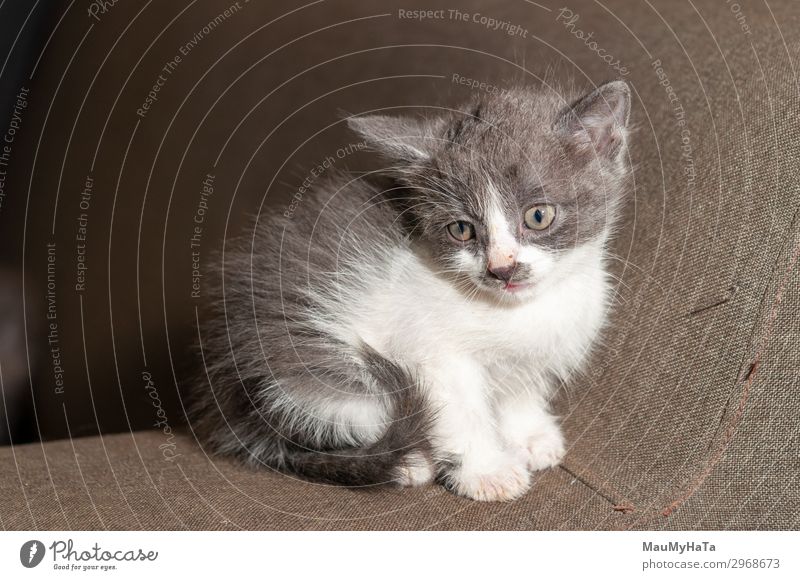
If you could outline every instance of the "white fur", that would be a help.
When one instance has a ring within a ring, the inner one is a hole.
[[[492,182],[488,182],[488,193],[491,200],[487,222],[488,236],[491,242],[488,253],[488,264],[490,268],[500,268],[512,265],[516,259],[519,247],[511,227],[502,210],[497,204],[500,194]]]
[[[318,324],[356,347],[363,340],[385,356],[416,370],[437,412],[433,432],[436,463],[457,460],[457,468],[449,472],[450,483],[456,492],[478,500],[510,500],[524,493],[531,483],[527,472],[559,464],[565,447],[557,422],[548,411],[547,400],[554,387],[552,376],[564,381],[583,361],[605,318],[608,285],[603,263],[603,240],[573,249],[558,257],[534,247],[519,247],[517,259],[534,264],[531,288],[510,299],[501,292],[468,291],[434,273],[410,247],[395,248],[386,268],[358,266],[361,284],[367,279],[368,291],[351,289],[344,278],[325,299],[327,315],[319,318]],[[362,426],[370,411],[326,408],[324,413],[349,426]],[[427,467],[408,468],[402,483],[412,485],[430,478]],[[464,257],[465,267],[476,267]]]

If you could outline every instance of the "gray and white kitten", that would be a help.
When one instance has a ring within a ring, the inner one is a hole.
[[[547,404],[555,388],[581,367],[603,324],[610,300],[610,285],[605,263],[606,246],[623,194],[628,168],[626,149],[630,96],[626,83],[616,80],[574,100],[551,89],[515,89],[499,95],[482,95],[462,109],[424,120],[380,116],[352,117],[349,125],[389,162],[382,171],[370,176],[337,177],[303,199],[294,212],[258,220],[252,234],[225,251],[220,302],[203,325],[205,377],[192,410],[195,430],[216,451],[319,481],[355,485],[387,484],[420,485],[437,479],[458,494],[478,500],[509,500],[520,496],[530,487],[530,472],[558,465],[565,452],[564,438]]]

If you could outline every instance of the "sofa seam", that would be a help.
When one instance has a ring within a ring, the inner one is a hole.
[[[800,238],[790,253],[789,259],[772,300],[767,319],[760,325],[763,330],[756,341],[751,340],[750,345],[757,345],[755,354],[752,358],[748,357],[744,359],[751,362],[745,367],[747,371],[738,373],[735,385],[743,385],[736,409],[727,421],[727,425],[721,436],[713,438],[715,451],[704,459],[702,470],[694,476],[685,480],[678,490],[684,490],[677,497],[649,517],[644,516],[635,523],[643,523],[657,516],[669,517],[699,490],[724,456],[734,437],[746,409],[758,371],[763,364],[768,348],[768,342],[774,331],[774,324],[783,299],[784,292],[800,257]],[[793,227],[786,241],[791,241],[800,231],[799,227]],[[800,207],[795,213],[792,223],[796,223],[800,211]],[[764,305],[760,312],[765,312],[768,306]],[[773,272],[779,268],[777,262]],[[754,329],[760,326],[757,322]]]

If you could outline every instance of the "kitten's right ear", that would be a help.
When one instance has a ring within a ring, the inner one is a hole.
[[[413,165],[420,164],[430,159],[430,151],[433,146],[433,137],[429,126],[424,122],[411,119],[378,115],[347,118],[349,127],[361,136],[366,142],[369,147],[379,152],[389,160]]]
[[[590,93],[579,99],[564,111],[555,122],[554,128],[569,141],[578,153],[592,153],[600,157],[615,160],[624,148],[627,140],[627,129],[631,105],[630,89],[624,81],[612,81],[601,85]]]

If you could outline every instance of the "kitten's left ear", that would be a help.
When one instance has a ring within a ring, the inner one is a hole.
[[[587,153],[613,160],[616,160],[623,149],[626,141],[631,102],[630,90],[624,81],[614,81],[603,84],[571,105],[567,110],[560,114],[554,126],[556,130],[567,138],[579,153]]]
[[[420,164],[430,159],[430,152],[434,146],[434,136],[429,122],[412,119],[379,115],[364,116],[348,118],[348,126],[361,136],[371,148],[379,152],[390,161],[400,162],[408,164]]]

